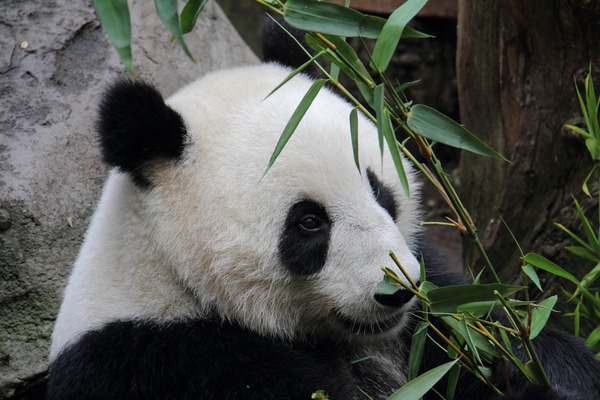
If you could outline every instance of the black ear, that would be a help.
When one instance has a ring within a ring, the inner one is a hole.
[[[276,62],[290,67],[296,69],[310,59],[310,55],[309,57],[298,44],[288,33],[289,32],[299,42],[310,51],[304,40],[305,32],[293,27],[287,23],[280,17],[276,17],[277,24],[272,18],[268,17],[263,20],[262,35],[262,44],[263,58],[265,62]],[[313,77],[318,77],[318,71],[312,64],[304,72]],[[283,25],[288,32],[285,31],[282,27]]]
[[[100,107],[97,127],[104,161],[109,165],[131,174],[138,185],[146,188],[150,183],[147,167],[154,161],[161,160],[178,160],[183,153],[186,130],[182,119],[179,114],[165,104],[163,97],[154,87],[146,83],[129,80],[120,80],[111,85],[104,94]]]

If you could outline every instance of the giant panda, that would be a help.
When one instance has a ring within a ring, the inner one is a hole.
[[[420,238],[419,182],[410,164],[403,160],[410,186],[410,197],[401,189],[392,160],[379,146],[376,127],[364,117],[359,117],[359,169],[354,161],[348,118],[353,107],[326,87],[321,90],[273,166],[267,170],[268,162],[288,120],[314,80],[301,73],[270,95],[299,61],[268,52],[270,63],[209,73],[165,100],[151,84],[123,79],[109,86],[101,102],[97,127],[103,159],[112,168],[68,283],[52,337],[48,399],[308,399],[320,389],[332,400],[385,398],[406,382],[409,341],[420,305],[405,289],[390,295],[375,294],[383,266],[393,267],[388,253],[392,249],[413,280],[420,280],[419,255],[425,248]],[[587,349],[569,336],[549,331],[536,341],[555,388],[540,390],[501,365],[493,366],[494,380],[515,399],[598,399],[600,369]],[[494,394],[467,375],[458,386],[457,399],[490,399]],[[427,260],[429,278],[440,286],[460,280]],[[426,346],[424,369],[447,361],[434,343]]]

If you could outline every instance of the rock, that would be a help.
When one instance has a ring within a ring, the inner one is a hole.
[[[31,398],[44,395],[39,383],[45,379],[48,361],[47,357],[54,320],[59,307],[64,287],[99,195],[107,171],[100,161],[93,126],[99,96],[108,83],[125,73],[116,53],[104,35],[90,1],[65,2],[41,0],[3,0],[0,7],[0,399]],[[170,36],[156,16],[152,2],[137,0],[130,2],[134,39],[133,45],[134,65],[138,77],[155,83],[165,96],[208,71],[227,66],[256,63],[257,59],[245,45],[214,2],[209,2],[199,19],[197,28],[185,38],[198,63],[192,63],[175,43],[170,43]]]

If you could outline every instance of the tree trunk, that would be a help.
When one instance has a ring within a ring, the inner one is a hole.
[[[582,199],[580,186],[593,165],[583,141],[575,134],[562,128],[564,124],[581,122],[573,81],[581,82],[591,62],[596,83],[600,83],[600,2],[592,0],[494,0],[476,1],[460,0],[457,63],[457,78],[462,124],[505,155],[512,162],[504,163],[464,153],[459,166],[462,198],[479,228],[479,234],[492,261],[504,281],[517,281],[521,255],[500,218],[504,219],[525,252],[534,251],[560,263],[578,276],[590,266],[571,262],[562,249],[568,243],[566,236],[552,224],[558,222],[577,228],[572,196]],[[483,266],[471,243],[465,245],[465,263],[476,270]],[[587,200],[584,205],[589,208],[593,200]]]

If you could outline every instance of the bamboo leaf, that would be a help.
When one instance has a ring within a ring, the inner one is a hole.
[[[408,379],[409,381],[415,378],[418,374],[423,356],[424,348],[426,342],[427,334],[427,330],[430,325],[426,322],[420,322],[415,329],[412,336],[410,352],[409,351],[408,370]]]
[[[327,59],[334,65],[338,66],[350,79],[354,81],[369,106],[376,108],[373,104],[373,88],[374,84],[372,78],[356,54],[353,48],[339,37],[327,35],[323,36],[337,48],[334,52],[321,41],[313,36],[315,35],[307,34],[305,38],[307,45],[317,52],[322,52]]]
[[[595,251],[594,250],[591,246],[582,239],[570,230],[563,225],[559,223],[555,223],[555,227],[556,226],[567,234],[578,243],[589,250],[591,252]]]
[[[482,301],[467,303],[465,303],[457,307],[456,311],[459,313],[463,313],[472,315],[476,317],[481,317],[489,313],[494,310],[502,307],[502,303],[499,301],[488,300],[490,301]],[[532,303],[527,301],[515,301],[511,300],[506,302],[512,306],[521,306],[526,305]]]
[[[558,295],[554,295],[544,300],[534,307],[532,311],[532,317],[530,329],[530,339],[532,340],[539,335],[539,334],[545,326],[558,299]]]
[[[521,286],[502,284],[493,284],[465,285],[448,286],[430,290],[427,295],[430,301],[431,311],[435,313],[455,313],[458,307],[465,304],[486,301],[493,301],[498,300],[493,291],[498,291],[504,298],[524,288]]]
[[[488,338],[479,333],[475,331],[471,330],[471,335],[472,343],[487,360],[490,360],[501,355],[500,351],[490,342]],[[452,331],[456,332],[460,332],[460,326],[461,322],[456,320],[451,316],[444,316],[440,318],[449,326]]]
[[[383,27],[378,39],[373,50],[372,59],[373,64],[378,71],[382,72],[386,70],[393,55],[407,23],[415,17],[416,15],[427,2],[427,0],[408,0],[392,13]]]
[[[388,400],[418,400],[434,386],[457,362],[457,360],[455,360],[441,365],[428,371],[407,383],[389,397]]]
[[[591,332],[585,341],[585,343],[588,347],[592,348],[596,346],[600,341],[600,326],[598,326]]]
[[[587,196],[591,198],[592,196],[588,187],[588,183],[596,170],[598,166],[598,164],[594,164],[594,166],[586,177],[582,185],[582,190]],[[599,235],[600,237],[600,232]]]
[[[295,76],[305,70],[310,64],[324,53],[324,51],[318,53],[292,72],[266,96],[265,99],[269,97],[283,86],[288,82]]]
[[[307,31],[346,37],[355,37],[359,36],[373,39],[378,37],[386,21],[385,19],[378,17],[364,14],[350,8],[335,4],[314,0],[288,0],[284,6],[284,18],[288,23],[297,28]],[[403,34],[403,38],[426,38],[430,36],[416,30],[406,28]]]
[[[600,279],[600,263],[597,263],[593,269],[584,276],[580,283],[581,288],[586,289],[588,289],[599,277]],[[575,297],[582,291],[579,287],[573,295],[573,297]]]
[[[377,294],[387,295],[391,295],[402,289],[400,285],[392,280],[386,275],[387,276],[384,276],[383,280],[378,283],[376,287],[375,292]]]
[[[590,222],[584,213],[580,206],[579,202],[574,198],[574,203],[580,219],[582,226],[587,237],[588,242],[594,250],[598,251],[600,245],[593,229]]]
[[[293,113],[285,127],[280,137],[273,153],[271,157],[265,173],[270,169],[299,124],[311,104],[320,90],[326,82],[326,79],[319,79],[313,83]]]
[[[384,93],[384,84],[379,84],[374,88],[373,102],[376,113],[378,133],[378,140],[380,151],[380,156],[383,157],[384,143],[384,139],[382,125],[380,122],[383,117],[383,111],[385,102]]]
[[[484,363],[483,362],[480,357],[476,346],[471,335],[470,330],[467,325],[467,322],[465,318],[463,318],[459,321],[458,328],[459,326],[459,331],[465,340],[466,345],[480,365]]]
[[[192,31],[195,25],[196,25],[197,19],[206,4],[208,0],[189,0],[184,7],[181,13],[180,20],[180,25],[181,33],[184,35]]]
[[[573,313],[574,321],[574,332],[575,336],[579,336],[580,334],[580,330],[581,314],[580,310],[582,302],[578,302],[576,307],[575,308]]]
[[[534,269],[531,264],[526,264],[521,267],[523,272],[524,272],[529,279],[534,283],[539,290],[543,292],[543,291],[539,277]]]
[[[385,109],[382,116],[383,120],[381,121],[383,134],[388,146],[388,148],[394,164],[404,192],[409,199],[410,197],[410,190],[407,176],[403,164],[402,157],[400,154],[391,121],[389,110]]]
[[[98,17],[109,39],[115,48],[123,64],[130,75],[133,76],[133,70],[131,44],[131,26],[130,15],[127,0],[94,0],[93,3]]]
[[[524,261],[533,265],[534,266],[561,277],[570,281],[579,287],[579,281],[571,274],[559,266],[542,256],[534,253],[527,253],[523,258]]]
[[[600,260],[597,255],[592,252],[588,249],[584,247],[578,246],[566,246],[565,249],[578,256],[579,257],[586,259],[593,262],[600,262]]]
[[[353,48],[348,43],[338,36],[325,35],[325,38],[331,42],[336,48],[335,52],[339,58],[346,66],[346,68],[340,65],[343,70],[351,69],[361,81],[369,86],[374,87],[373,79]]]
[[[458,381],[460,376],[460,371],[461,369],[459,364],[452,367],[448,375],[448,380],[445,400],[453,400],[455,397],[455,393],[458,385]]]
[[[383,154],[383,138],[386,142],[403,189],[407,197],[410,197],[410,190],[407,176],[403,166],[402,157],[400,154],[392,125],[390,113],[385,106],[384,91],[384,86],[382,84],[376,86],[374,94],[375,100],[378,133],[379,137],[379,142],[381,154]]]
[[[155,7],[158,15],[161,20],[170,33],[171,33],[190,60],[195,61],[192,55],[184,41],[180,27],[178,12],[178,5],[177,0],[154,0]]]
[[[466,150],[481,155],[507,161],[505,158],[458,123],[433,108],[421,104],[412,106],[407,119],[407,125],[418,134],[429,139],[454,147]]]
[[[358,111],[355,107],[351,112],[349,117],[351,140],[353,152],[354,162],[360,174],[361,172],[359,154],[358,129]]]

